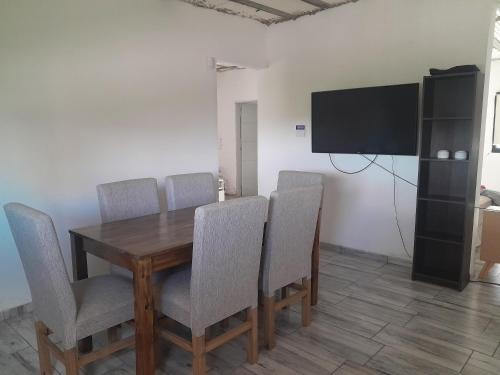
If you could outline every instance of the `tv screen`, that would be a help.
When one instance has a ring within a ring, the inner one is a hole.
[[[318,92],[312,93],[312,152],[317,153],[379,154],[394,155],[417,155],[418,109],[418,103],[419,83],[408,84],[374,87]]]

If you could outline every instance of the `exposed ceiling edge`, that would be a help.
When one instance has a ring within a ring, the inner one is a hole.
[[[305,11],[299,14],[290,14],[274,19],[268,20],[255,18],[227,8],[223,8],[212,4],[205,0],[179,0],[192,5],[196,7],[213,10],[224,14],[236,16],[259,22],[267,26],[295,20],[304,16],[313,15],[322,11],[335,8],[351,3],[355,3],[360,0],[346,0],[333,4],[325,3],[329,6],[320,5],[322,2],[318,0],[301,0],[305,3],[312,5],[316,5],[318,8],[310,11]],[[239,4],[250,3],[250,1],[228,0]]]

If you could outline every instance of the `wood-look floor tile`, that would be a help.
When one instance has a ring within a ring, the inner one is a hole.
[[[387,304],[403,307],[407,306],[414,299],[397,291],[391,290],[385,287],[381,287],[373,284],[365,285],[353,284],[345,289],[342,293],[346,293],[350,296],[355,298],[382,305]]]
[[[392,347],[386,346],[367,363],[367,366],[379,370],[386,374],[397,375],[458,375],[459,372],[450,369],[439,365],[433,362],[423,359],[405,351],[402,351]]]
[[[347,297],[337,304],[346,310],[346,311],[360,314],[380,320],[387,324],[388,323],[394,323],[400,325],[404,325],[414,317],[417,313],[409,308],[386,304],[381,305],[350,297]]]
[[[260,355],[257,364],[244,364],[243,367],[247,370],[253,374],[260,375],[282,374],[285,375],[301,375],[301,373],[271,358],[267,355]]]
[[[124,374],[130,375],[135,373],[135,368],[129,366],[117,358],[112,356],[107,357],[99,360],[86,365],[83,371],[86,375],[93,375]]]
[[[485,313],[496,316],[498,318],[500,318],[500,305],[493,304],[489,302],[486,302],[490,299],[479,296],[454,295],[446,293],[447,294],[439,293],[434,299],[446,302],[456,305],[465,307],[476,311]]]
[[[479,335],[471,333],[464,333],[453,328],[447,327],[438,322],[428,319],[420,317],[414,317],[405,327],[417,333],[448,342],[489,355],[493,355],[498,345],[498,341],[500,337],[496,340],[489,338],[484,335]]]
[[[382,329],[387,323],[375,318],[358,313],[355,311],[346,309],[337,305],[333,305],[320,299],[318,303],[313,309],[312,319],[316,321],[322,321],[343,329],[368,338],[372,337]]]
[[[208,371],[206,375],[252,375],[253,373],[246,369],[242,367],[239,367],[235,368],[214,368]]]
[[[497,347],[497,348],[493,356],[495,358],[500,359],[500,343]]]
[[[400,351],[406,352],[422,359],[453,370],[459,372],[467,361],[472,351],[454,344],[428,336],[424,334],[420,334],[404,327],[390,324],[374,337],[373,340],[388,346],[396,348]]]
[[[320,294],[322,290],[331,293],[346,294],[345,290],[353,283],[349,281],[320,273],[318,283],[320,286]]]
[[[295,304],[296,309],[293,310],[289,308],[281,311],[276,314],[275,328],[277,333],[284,334],[292,333],[300,328],[302,323],[301,318],[301,305]],[[263,320],[259,325],[260,327],[264,327]]]
[[[353,282],[360,280],[372,280],[380,276],[378,273],[372,272],[359,271],[355,269],[351,268],[345,267],[330,263],[325,265],[320,269],[320,273]]]
[[[346,359],[333,353],[322,345],[313,340],[301,340],[297,340],[298,335],[287,335],[285,336],[279,336],[278,341],[280,345],[286,348],[291,352],[302,353],[310,358],[313,358],[321,363],[324,363],[323,368],[337,368],[345,362]],[[307,341],[309,344],[305,346],[303,345],[304,341]]]
[[[407,307],[418,312],[420,316],[430,319],[444,325],[461,331],[466,333],[481,334],[489,324],[490,320],[487,316],[481,314],[477,314],[472,311],[466,312],[459,309],[459,307],[451,304],[444,304],[434,300],[430,301],[415,301],[409,304]]]
[[[387,264],[387,262],[355,256],[348,255],[342,254],[336,254],[330,259],[330,263],[345,267],[352,268],[356,270],[365,271],[373,271],[379,269],[383,266]]]
[[[28,369],[34,373],[39,373],[39,360],[37,351],[33,347],[28,347],[21,350],[13,354],[13,355],[24,367]],[[65,374],[65,369],[64,365],[60,362],[53,359],[52,360],[54,368],[54,375]]]
[[[18,319],[12,319],[7,322],[11,328],[12,328],[25,340],[29,343],[29,345],[35,348],[37,347],[36,335],[34,323],[34,319],[30,316],[26,316]]]
[[[486,338],[490,339],[497,342],[500,342],[500,319],[491,319],[489,323],[485,329],[482,335]]]
[[[391,275],[406,278],[411,281],[411,267],[408,267],[389,263],[382,266],[383,267],[377,269],[376,272],[382,275]]]
[[[356,364],[347,362],[334,372],[333,375],[376,375],[383,374],[377,370],[365,366],[361,366]]]
[[[377,285],[383,286],[414,298],[432,298],[442,291],[443,288],[430,284],[411,280],[405,277],[398,276],[387,274],[385,274],[373,282]]]
[[[260,352],[258,364],[254,365],[244,364],[244,368],[257,374],[279,373],[306,374],[330,375],[340,364],[325,358],[317,357],[309,352],[290,344],[285,341],[280,339],[274,349],[270,351],[264,350]]]
[[[5,375],[32,375],[36,373],[32,368],[28,368],[16,358],[11,354],[0,351],[0,374]]]
[[[215,359],[213,366],[220,369],[233,368],[233,369],[238,367],[245,363],[247,357],[246,352],[246,340],[239,338],[240,339],[233,340],[210,353]],[[259,353],[260,354],[262,348]]]
[[[500,374],[500,360],[480,353],[474,352],[464,368],[462,372],[465,375],[496,375]]]
[[[15,331],[4,321],[0,323],[0,351],[7,354],[13,353],[29,346],[28,342],[27,342]]]
[[[320,263],[327,264],[332,257],[333,257],[334,253],[331,251],[320,249]]]
[[[300,344],[304,347],[314,345],[322,347],[325,350],[329,351],[338,357],[348,359],[359,364],[364,364],[383,346],[374,341],[344,330],[326,322],[313,320],[311,326],[299,330],[287,336]]]

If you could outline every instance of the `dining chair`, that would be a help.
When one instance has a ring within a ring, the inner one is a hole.
[[[322,174],[313,172],[293,171],[289,170],[283,170],[279,172],[278,178],[277,191],[281,191],[286,190],[311,186],[318,185],[324,186],[324,177]]]
[[[135,336],[111,343],[98,350],[81,355],[77,348],[77,341],[101,331],[132,319],[134,315],[134,299],[132,282],[124,278],[111,275],[88,278],[71,283],[64,263],[55,229],[51,218],[44,213],[19,203],[8,203],[4,208],[23,266],[33,300],[36,333],[41,374],[46,375],[52,374],[51,354],[65,365],[67,375],[77,375],[79,368],[122,349],[135,346]],[[53,332],[56,343],[50,336]]]
[[[141,178],[114,182],[96,185],[102,223],[106,223],[160,213],[160,206],[157,182],[155,178]],[[133,273],[119,266],[111,265],[111,273],[127,277],[132,279]]]
[[[168,211],[178,210],[183,208],[199,206],[210,204],[218,201],[218,188],[217,183],[214,177],[211,173],[193,173],[189,174],[183,174],[167,176],[165,182],[167,198],[167,207]]]
[[[269,350],[275,346],[275,314],[285,307],[297,302],[302,301],[302,326],[309,326],[311,318],[311,254],[315,233],[316,223],[322,195],[322,186],[317,186],[272,192],[270,197],[268,218],[264,242],[259,287],[262,293],[264,309],[264,323],[265,341]],[[275,293],[283,288],[290,288],[297,291],[292,294],[284,296],[277,302]]]
[[[320,185],[324,187],[324,175],[314,172],[310,172],[287,170],[283,170],[279,172],[277,187],[277,191],[280,191],[317,185]],[[319,272],[319,244],[323,196],[322,197],[320,207],[318,214],[316,226],[315,241],[313,245],[312,262],[312,273],[317,276]],[[317,277],[312,279],[312,294],[311,301],[313,305],[317,305],[318,295],[318,282]],[[284,288],[281,293],[285,298],[289,289]]]
[[[257,319],[258,293],[258,278],[267,201],[264,197],[247,197],[198,207],[195,212],[192,266],[167,276],[158,292],[157,309],[168,318],[178,322],[191,329],[192,337],[190,341],[167,329],[160,329],[160,336],[193,354],[193,375],[205,374],[205,358],[206,354],[241,334],[247,334],[247,361],[256,364],[258,354]],[[240,312],[246,312],[246,320],[235,327],[218,336],[209,339],[205,337],[205,329]]]

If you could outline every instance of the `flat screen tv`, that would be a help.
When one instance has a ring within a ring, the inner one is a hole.
[[[312,93],[312,152],[317,153],[378,154],[383,155],[417,155],[418,111],[419,83],[408,84],[374,87],[318,92]]]

